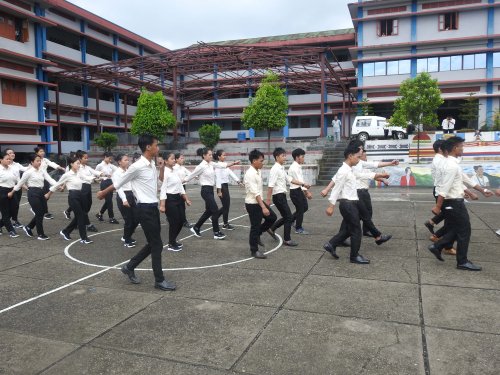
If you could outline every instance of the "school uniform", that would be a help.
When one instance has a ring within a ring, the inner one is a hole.
[[[220,190],[222,194],[220,198],[223,207],[219,211],[219,218],[222,214],[223,220],[223,224],[228,226],[230,204],[229,182],[231,179],[239,184],[240,180],[239,179],[230,168],[215,168],[216,182],[216,187],[218,191]]]
[[[132,190],[131,182],[126,182],[121,188],[117,189],[117,205],[124,220],[124,228],[123,239],[125,243],[125,246],[131,246],[133,242],[132,236],[139,223],[136,210],[136,202]],[[122,178],[126,171],[119,167],[113,174],[112,180],[114,184]],[[123,206],[126,201],[130,207]]]
[[[15,195],[11,198],[8,197],[8,193],[11,191],[18,181],[16,170],[10,166],[6,167],[0,164],[0,210],[2,217],[2,223],[5,227],[8,232],[15,232],[14,228],[11,221],[12,215],[16,208],[16,199]]]
[[[39,169],[47,171],[48,167],[50,167],[56,170],[57,169],[61,168],[58,164],[46,158],[41,159],[41,164],[39,168]],[[44,194],[45,194],[49,191],[50,185],[47,180],[46,182],[45,180],[43,190]],[[47,219],[53,219],[53,215],[47,212],[45,215],[46,220]]]
[[[14,203],[14,208],[12,214],[12,219],[16,225],[17,223],[19,228],[20,226],[18,219],[18,216],[21,198],[22,198],[22,190],[20,189],[14,193],[16,199]],[[19,180],[21,177],[22,173],[29,169],[29,167],[26,167],[18,163],[13,161],[11,165],[9,166],[14,169],[13,170]]]
[[[369,191],[369,185],[373,175],[370,171],[370,169],[378,168],[380,163],[376,162],[371,162],[360,160],[357,165],[353,166],[352,170],[356,178],[356,188],[358,196],[360,217],[363,223],[362,232],[364,234],[370,234],[374,237],[378,237],[382,234],[375,226],[372,220],[373,212],[371,197]]]
[[[286,172],[284,166],[276,162],[270,170],[268,181],[268,187],[273,189],[272,192],[272,201],[282,216],[270,228],[273,232],[282,226],[284,226],[284,241],[291,241],[291,228],[293,221],[293,216],[289,207],[286,196],[287,190],[287,184],[291,183],[292,179]]]
[[[104,174],[100,183],[100,189],[103,190],[105,189],[113,183],[111,178],[114,172],[116,171],[117,167],[112,164],[103,161],[97,165],[95,169],[98,173],[99,172]],[[99,212],[101,216],[108,210],[108,216],[110,220],[114,219],[113,202],[113,194],[112,192],[105,197],[105,201]]]
[[[160,199],[165,201],[166,215],[169,225],[169,249],[175,248],[178,244],[177,237],[181,230],[185,221],[185,211],[183,208],[183,201],[184,203],[183,195],[186,194],[180,178],[170,167],[165,167],[164,176],[160,192]]]
[[[433,195],[437,203],[438,192],[436,191],[441,183],[442,178],[444,171],[444,167],[446,164],[446,157],[441,154],[436,153],[431,164],[431,174],[433,181]],[[436,225],[440,223],[444,219],[444,215],[442,212],[439,214],[434,216],[431,220]]]
[[[191,172],[185,167],[181,165],[177,164],[175,164],[173,168],[174,172],[178,175],[182,182],[188,176],[189,176]],[[187,227],[190,228],[191,226],[185,214],[186,210],[186,205],[184,201],[183,200],[182,209],[184,210],[184,214],[186,218],[183,224]],[[184,188],[186,191],[186,183],[183,183]]]
[[[308,204],[307,199],[304,193],[307,189],[306,189],[301,186],[290,183],[290,198],[296,209],[296,210],[293,214],[293,220],[295,223],[296,232],[301,232],[299,231],[304,228],[302,227],[304,214],[308,209]],[[288,170],[288,176],[292,179],[298,181],[304,181],[301,164],[294,161],[290,166]]]

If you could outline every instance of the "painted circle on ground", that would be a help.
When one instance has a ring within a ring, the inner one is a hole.
[[[162,271],[181,271],[203,269],[214,268],[226,266],[241,263],[256,259],[253,257],[249,257],[238,260],[230,262],[209,265],[203,266],[199,266],[175,268],[163,268]],[[81,240],[75,240],[69,244],[64,248],[64,252],[65,256],[74,262],[89,266],[98,268],[119,269],[119,266],[111,266],[89,263],[76,258],[70,254],[70,249],[74,244],[79,242]],[[276,251],[282,246],[283,242],[282,237],[278,234],[275,235],[279,238],[279,242],[276,247],[264,253],[265,255],[270,254]],[[94,237],[100,235],[119,231],[123,231],[123,228],[118,228],[89,235],[89,237]],[[135,271],[152,271],[152,268],[136,268]],[[179,240],[182,241],[194,237],[192,234],[188,236]],[[241,225],[231,224],[234,226],[249,228],[247,225]],[[211,229],[209,228],[202,231],[202,233]],[[121,265],[128,261],[126,260],[119,264]],[[166,244],[163,248],[167,248]],[[166,225],[165,223],[160,225]]]

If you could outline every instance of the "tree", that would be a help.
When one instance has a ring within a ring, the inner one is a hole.
[[[109,152],[113,148],[118,144],[118,136],[115,134],[110,133],[106,132],[103,132],[98,136],[94,138],[94,142],[100,147]]]
[[[364,116],[373,115],[373,108],[371,104],[367,98],[363,98],[359,103],[358,110],[358,114]]]
[[[147,133],[155,136],[161,141],[163,140],[168,129],[173,129],[176,125],[176,119],[170,110],[168,110],[167,104],[162,92],[151,93],[143,88],[138,100],[137,110],[132,122],[131,133],[137,135],[145,134]]]
[[[204,124],[198,131],[201,143],[207,147],[212,149],[216,146],[220,139],[221,127],[214,123],[210,124]]]
[[[252,128],[255,130],[267,130],[268,138],[268,151],[270,154],[270,135],[272,130],[281,130],[286,124],[288,104],[288,100],[285,94],[285,90],[280,87],[279,76],[273,72],[269,71],[261,82],[254,98],[249,98],[249,104],[243,111],[242,121],[245,128]]]
[[[398,95],[401,97],[394,102],[395,111],[390,120],[391,125],[400,126],[406,128],[410,123],[417,128],[417,163],[419,162],[420,150],[420,141],[419,137],[422,125],[433,127],[439,126],[439,122],[436,111],[444,101],[441,96],[441,93],[436,79],[432,79],[429,73],[425,72],[419,74],[414,78],[407,79],[401,83]]]
[[[459,110],[460,112],[459,118],[462,120],[467,121],[467,128],[476,128],[477,121],[479,117],[479,100],[474,97],[475,93],[469,93],[469,95],[461,105]]]

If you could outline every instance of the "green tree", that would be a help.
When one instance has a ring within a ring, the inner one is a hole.
[[[467,121],[467,128],[476,128],[477,124],[477,121],[479,117],[479,100],[474,97],[475,93],[469,93],[467,98],[465,100],[460,106],[459,111],[460,111],[459,118],[462,120]]]
[[[100,147],[104,149],[106,151],[111,151],[118,143],[118,136],[115,134],[110,133],[106,132],[103,132],[98,136],[94,138],[94,142]]]
[[[161,141],[163,140],[168,129],[173,129],[176,125],[176,119],[172,112],[168,109],[167,104],[162,92],[151,93],[143,88],[138,100],[137,110],[132,122],[131,131],[132,134],[139,135],[147,133],[155,136]]]
[[[201,143],[207,147],[212,149],[216,146],[220,139],[221,127],[214,123],[210,124],[204,124],[198,131]]]
[[[437,80],[432,78],[428,72],[419,73],[415,78],[406,79],[400,86],[399,93],[399,98],[394,102],[395,111],[390,121],[391,125],[400,126],[406,128],[410,122],[417,128],[417,163],[419,162],[420,150],[420,133],[422,125],[429,127],[435,127],[439,126],[439,122],[436,111],[444,101],[441,96],[441,92],[438,86]]]
[[[261,82],[254,98],[249,98],[249,104],[243,111],[242,121],[245,128],[252,128],[255,130],[267,130],[268,138],[268,150],[270,153],[270,136],[272,130],[281,130],[286,124],[288,104],[288,100],[285,94],[285,90],[280,87],[279,76],[273,72],[269,71]]]
[[[363,98],[361,102],[359,102],[358,109],[358,114],[361,115],[366,116],[373,115],[373,107],[367,98]]]

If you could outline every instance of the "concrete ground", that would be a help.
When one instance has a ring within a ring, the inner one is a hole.
[[[177,253],[163,251],[163,263],[167,278],[177,283],[177,292],[162,292],[154,289],[149,258],[138,273],[143,284],[133,286],[117,268],[139,250],[122,247],[121,226],[93,221],[100,230],[91,245],[63,241],[58,232],[67,222],[60,213],[66,206],[66,194],[57,193],[48,204],[56,219],[44,222],[50,241],[31,240],[21,230],[19,239],[0,236],[0,374],[273,374],[500,374],[500,238],[493,233],[500,227],[500,199],[483,200],[468,205],[473,231],[469,254],[471,260],[483,266],[483,272],[458,271],[453,257],[447,256],[444,263],[438,262],[427,249],[429,234],[423,224],[432,206],[430,189],[391,188],[372,191],[375,223],[383,232],[393,234],[393,240],[377,247],[370,238],[363,238],[361,253],[373,262],[367,266],[349,264],[347,248],[337,249],[341,259],[335,261],[321,246],[339,227],[340,213],[331,218],[325,216],[326,200],[319,198],[319,188],[314,188],[304,225],[311,235],[291,235],[301,246],[287,249],[264,233],[262,238],[269,258],[265,260],[249,259],[248,241],[249,223],[243,204],[243,190],[232,188],[231,221],[236,227],[223,242],[212,239],[210,226],[205,224],[203,238],[194,238],[185,228],[180,235],[185,250]],[[188,218],[195,221],[203,209],[198,187],[193,186],[189,191],[194,203],[188,210]],[[32,215],[24,204],[19,217],[26,223]],[[136,236],[139,246],[145,242],[140,228]],[[102,203],[94,200],[93,215]],[[162,238],[167,239],[167,227],[164,223]]]

